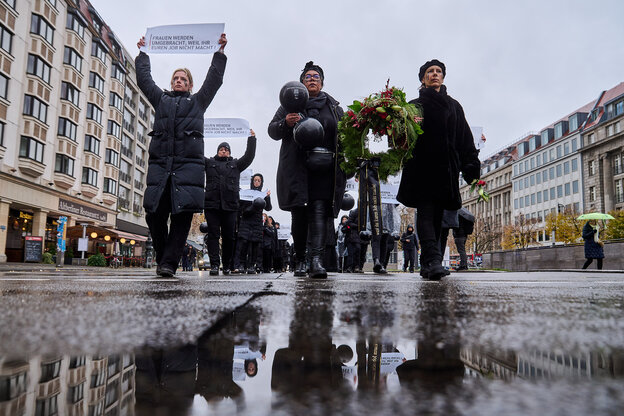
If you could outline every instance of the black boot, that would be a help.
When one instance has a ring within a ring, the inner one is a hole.
[[[327,273],[321,262],[320,257],[316,256],[314,256],[311,261],[309,273],[309,277],[312,278],[318,278],[320,279],[327,278]]]
[[[306,264],[304,260],[297,260],[296,265],[294,272],[294,276],[301,277],[306,275]]]
[[[378,274],[386,274],[387,272],[386,270],[381,263],[378,258],[375,258],[374,260],[374,264],[373,271]]]
[[[217,265],[212,265],[209,274],[213,276],[215,276],[219,274],[219,266]]]

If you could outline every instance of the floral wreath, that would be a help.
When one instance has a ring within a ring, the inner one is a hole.
[[[358,159],[369,159],[376,158],[380,159],[379,176],[384,182],[388,177],[397,173],[402,169],[405,162],[410,159],[417,139],[423,132],[420,126],[422,119],[422,111],[420,107],[407,102],[405,94],[402,89],[388,86],[389,79],[385,89],[379,93],[372,94],[365,98],[362,102],[355,100],[338,124],[339,136],[345,161],[341,162],[341,168],[349,175],[355,174],[358,167]],[[373,133],[372,140],[378,142],[387,137],[389,148],[387,152],[372,153],[368,148],[369,136],[369,130]]]

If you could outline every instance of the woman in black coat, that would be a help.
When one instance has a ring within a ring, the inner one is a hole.
[[[209,158],[205,158],[205,170],[206,182],[204,208],[205,218],[208,226],[207,241],[211,267],[210,275],[218,275],[219,269],[219,239],[222,239],[222,248],[223,274],[228,275],[234,247],[237,215],[239,206],[240,173],[249,167],[255,157],[256,143],[255,133],[251,129],[251,134],[248,138],[246,152],[240,159],[235,159],[230,156],[230,145],[226,142],[219,144],[216,156]]]
[[[263,210],[267,211],[271,211],[272,207],[270,195],[270,190],[267,190],[264,200],[265,204],[263,208],[258,206],[252,201],[240,200],[240,214],[239,227],[237,237],[237,252],[234,261],[234,268],[244,273],[245,269],[248,274],[256,274],[256,261],[258,257],[261,244],[263,240]],[[263,175],[256,173],[251,178],[250,189],[261,192],[264,182]]]
[[[149,148],[148,170],[143,205],[146,211],[146,221],[150,231],[156,253],[157,274],[164,277],[169,277],[175,274],[190,229],[193,213],[202,212],[204,203],[204,144],[203,137],[204,113],[222,84],[227,58],[222,51],[227,43],[226,37],[223,33],[219,41],[221,48],[213,56],[212,63],[205,80],[198,92],[192,95],[193,81],[189,70],[184,68],[174,70],[171,81],[171,91],[163,91],[153,82],[149,56],[141,51],[135,60],[137,83],[155,110],[155,118]],[[136,45],[140,48],[146,44],[143,37]],[[170,219],[170,227],[166,226]]]
[[[589,265],[593,262],[593,258],[597,260],[597,269],[602,269],[604,255],[604,251],[603,249],[604,243],[597,238],[598,229],[595,228],[596,222],[595,220],[588,220],[584,226],[582,232],[582,236],[584,240],[584,249],[586,261],[582,268],[587,269]]]
[[[267,216],[264,224],[263,231],[263,254],[262,267],[264,273],[270,273],[273,265],[273,261],[274,253],[276,246],[277,238],[276,240],[277,233],[271,216]]]
[[[288,113],[280,105],[268,129],[269,135],[276,140],[281,140],[281,144],[277,177],[277,190],[279,206],[283,210],[292,212],[292,234],[294,242],[296,259],[295,276],[305,276],[306,271],[305,258],[309,229],[310,235],[310,262],[309,276],[315,278],[326,278],[327,273],[321,262],[326,238],[326,218],[336,218],[339,212],[346,183],[346,177],[335,157],[334,168],[329,171],[320,173],[310,173],[306,166],[306,152],[293,141],[293,127],[302,117],[297,113]],[[338,156],[337,125],[343,114],[338,102],[328,94],[321,90],[324,82],[324,74],[322,68],[310,61],[306,64],[299,79],[307,88],[310,97],[303,116],[315,118],[324,126],[324,141],[318,145],[332,151]]]
[[[423,110],[422,135],[417,139],[412,158],[405,164],[398,193],[397,200],[407,206],[417,208],[417,232],[421,247],[421,276],[426,279],[438,280],[448,273],[441,265],[442,259],[439,242],[443,209],[455,210],[462,206],[459,190],[459,175],[460,171],[468,184],[480,177],[480,163],[471,132],[461,105],[447,94],[443,81],[446,74],[445,64],[437,60],[427,61],[420,69],[419,78],[422,83],[419,98],[411,102],[421,106]]]

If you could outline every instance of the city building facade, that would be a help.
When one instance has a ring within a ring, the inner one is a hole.
[[[154,112],[137,87],[132,58],[89,2],[85,0],[43,0],[27,1],[1,0],[0,5],[0,190],[0,261],[23,261],[25,236],[44,237],[44,248],[55,246],[58,219],[63,216],[68,217],[67,232],[69,249],[77,250],[77,237],[89,236],[88,253],[110,254],[115,247],[129,255],[140,255],[140,242],[145,241],[148,234],[142,206],[142,198],[146,173],[148,136]]]

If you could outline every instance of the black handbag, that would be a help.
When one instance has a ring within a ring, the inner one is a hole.
[[[335,165],[334,158],[335,157],[334,152],[326,148],[322,147],[316,147],[311,150],[307,151],[307,158],[306,163],[309,170],[313,172],[328,172],[333,170]]]

